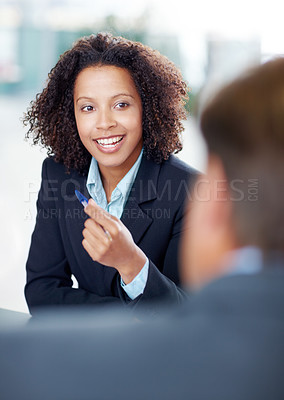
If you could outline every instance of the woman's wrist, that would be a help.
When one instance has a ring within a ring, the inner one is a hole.
[[[122,279],[125,284],[129,284],[139,273],[141,271],[147,260],[147,257],[139,247],[135,245],[135,250],[133,254],[129,260],[128,259],[126,263],[117,267],[118,272],[119,272]]]

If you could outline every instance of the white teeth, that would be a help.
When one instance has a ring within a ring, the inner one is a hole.
[[[103,139],[99,139],[97,140],[98,144],[102,145],[103,146],[116,144],[118,142],[124,137],[122,136],[119,136],[110,138]]]

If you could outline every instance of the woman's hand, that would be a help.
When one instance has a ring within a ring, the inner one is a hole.
[[[84,238],[82,242],[83,246],[93,260],[105,265],[116,268],[120,274],[125,284],[130,283],[140,271],[143,267],[147,259],[143,252],[134,242],[130,232],[120,220],[107,212],[97,205],[93,199],[90,199],[85,209],[86,214],[90,217],[86,220],[83,232]]]

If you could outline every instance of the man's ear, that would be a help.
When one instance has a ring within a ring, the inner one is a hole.
[[[227,229],[231,230],[232,226],[232,206],[230,190],[228,179],[227,179],[223,165],[221,161],[218,157],[214,155],[210,155],[208,159],[208,166],[206,175],[210,186],[210,201],[208,202],[207,213],[208,223],[212,223],[212,228],[217,230],[222,229]]]
[[[181,273],[184,284],[188,285],[192,288],[197,288],[225,273],[225,270],[222,261],[225,255],[236,247],[235,240],[234,231],[232,223],[232,206],[228,181],[225,174],[223,166],[220,160],[217,156],[209,156],[208,163],[207,173],[197,181],[184,223],[184,232],[181,249],[181,262],[182,266]]]

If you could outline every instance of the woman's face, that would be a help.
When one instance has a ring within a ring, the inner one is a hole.
[[[96,66],[86,68],[79,73],[75,82],[74,91],[74,108],[77,127],[81,141],[86,148],[97,161],[102,172],[102,168],[114,168],[120,172],[125,173],[132,167],[139,155],[143,145],[142,134],[142,103],[130,73],[125,69],[112,66]]]

